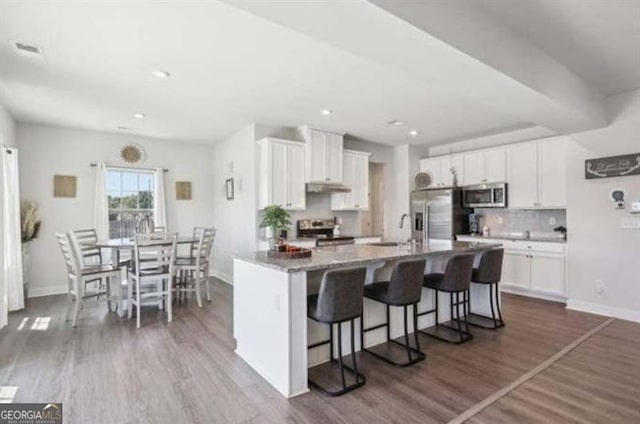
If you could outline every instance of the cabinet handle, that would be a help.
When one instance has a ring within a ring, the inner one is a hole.
[[[360,206],[356,204],[357,205],[354,205],[356,208]]]
[[[325,181],[330,181],[330,178],[325,178]]]

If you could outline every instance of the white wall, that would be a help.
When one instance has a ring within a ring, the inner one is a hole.
[[[640,201],[640,176],[609,178],[598,180],[584,180],[584,160],[621,154],[640,153],[640,89],[611,97],[607,102],[612,124],[605,128],[571,135],[567,153],[567,194],[567,219],[569,234],[568,259],[568,307],[640,321],[640,230],[620,229],[621,217],[629,217],[630,201]],[[627,192],[627,210],[614,210],[610,196],[611,190],[620,188]],[[604,281],[604,292],[600,295],[596,291],[596,278]]]
[[[219,225],[213,218],[214,190],[213,181],[212,146],[185,142],[162,141],[129,135],[122,135],[75,129],[20,123],[17,127],[17,141],[20,153],[21,197],[39,202],[42,225],[39,239],[32,243],[32,261],[30,295],[44,295],[66,291],[65,266],[54,235],[56,231],[67,232],[76,229],[94,227],[93,216],[95,169],[89,166],[93,162],[104,162],[115,165],[124,165],[119,158],[119,150],[124,144],[132,142],[140,144],[146,150],[146,161],[139,166],[149,168],[162,167],[170,170],[165,175],[168,230],[190,235],[194,226]],[[77,176],[77,198],[53,198],[53,178],[55,174]],[[175,201],[175,181],[192,181],[193,201]]]
[[[231,284],[233,277],[233,255],[236,253],[256,250],[257,231],[256,226],[257,217],[256,168],[256,126],[252,124],[240,130],[223,141],[215,143],[212,157],[213,177],[213,189],[214,201],[213,214],[218,230],[214,246],[213,273]],[[233,178],[235,183],[235,192],[233,200],[226,200],[225,181],[229,178]]]

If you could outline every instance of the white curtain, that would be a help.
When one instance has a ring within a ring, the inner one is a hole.
[[[107,166],[103,163],[98,163],[96,167],[96,180],[94,206],[94,226],[96,230],[98,238],[102,240],[109,238],[108,198],[107,193]]]
[[[165,195],[164,178],[164,170],[161,168],[156,168],[154,174],[154,195],[153,197],[154,205],[153,209],[154,217],[153,216],[155,226],[167,228],[166,209]]]
[[[0,305],[0,328],[6,325],[8,320],[8,312],[24,308],[24,297],[21,238],[20,205],[18,162],[18,150],[2,147],[3,196],[2,200],[3,216],[3,237],[2,250],[3,260],[2,281],[0,285],[2,301]]]

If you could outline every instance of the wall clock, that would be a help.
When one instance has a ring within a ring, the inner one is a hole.
[[[120,156],[122,160],[129,164],[139,164],[144,160],[145,156],[144,149],[140,145],[131,143],[133,144],[128,144],[123,146],[120,150]]]

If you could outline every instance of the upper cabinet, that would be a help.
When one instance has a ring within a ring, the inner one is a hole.
[[[445,156],[421,159],[420,162],[420,171],[429,174],[431,182],[428,186],[432,188],[445,187],[449,187],[453,186],[453,172],[455,172],[458,186],[461,185],[464,177],[464,165],[462,155],[449,155]]]
[[[331,210],[368,210],[369,202],[369,161],[370,153],[344,150],[343,157],[343,184],[352,189],[351,193],[335,193],[331,195]]]
[[[343,134],[335,133],[316,129],[306,126],[296,129],[300,139],[305,142],[307,146],[306,153],[306,171],[305,178],[306,182],[320,182],[343,183]]]
[[[271,138],[265,138],[258,141],[259,151],[259,208],[262,209],[269,205],[280,205],[287,210],[304,210],[306,206],[305,198],[305,182],[303,177],[305,173],[305,145],[300,142]]]
[[[464,185],[471,185],[498,182],[504,182],[506,179],[506,155],[504,147],[495,148],[468,152],[463,154],[464,168]]]
[[[564,137],[554,137],[545,140],[515,144],[507,147],[507,163],[508,203],[510,208],[566,208],[565,141]]]

